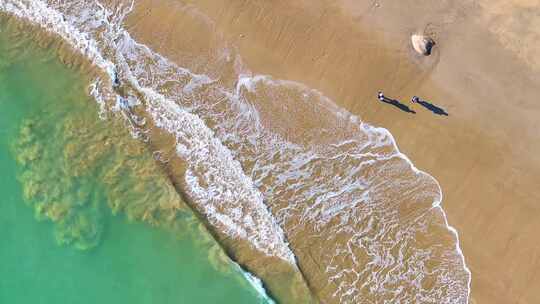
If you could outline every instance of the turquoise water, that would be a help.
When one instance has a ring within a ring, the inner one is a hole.
[[[223,253],[167,184],[148,152],[121,127],[121,122],[102,122],[97,117],[97,106],[84,94],[87,83],[76,72],[63,66],[54,55],[36,47],[32,42],[15,39],[3,30],[0,34],[0,303],[267,303],[235,265],[224,257]]]

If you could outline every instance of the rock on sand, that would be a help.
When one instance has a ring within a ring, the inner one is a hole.
[[[431,53],[432,49],[435,44],[435,41],[431,38],[424,35],[416,34],[411,35],[411,40],[414,50],[418,53],[425,56],[429,56]]]

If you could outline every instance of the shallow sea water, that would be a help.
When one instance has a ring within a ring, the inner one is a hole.
[[[16,39],[4,28],[0,35],[0,303],[266,303],[270,301],[256,291],[240,269],[228,259],[206,231],[169,186],[159,184],[163,180],[150,152],[114,122],[98,120],[96,103],[86,95],[87,82],[77,72],[62,65],[54,54],[38,48],[32,41]],[[159,203],[161,208],[151,208],[150,202]]]

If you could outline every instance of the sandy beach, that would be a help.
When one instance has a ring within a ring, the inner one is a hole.
[[[223,40],[233,45],[253,72],[303,83],[318,90],[365,121],[388,129],[394,136],[400,148],[420,169],[430,173],[440,182],[444,195],[443,204],[450,224],[458,230],[467,265],[472,271],[471,303],[532,303],[540,301],[540,246],[537,241],[540,190],[536,184],[540,179],[540,142],[535,128],[539,120],[540,66],[538,60],[538,25],[539,3],[534,1],[427,2],[423,1],[392,2],[382,1],[190,1],[189,15],[199,12],[210,17],[219,35],[206,25],[182,21],[174,16],[186,15],[185,3],[166,1],[137,1],[134,13],[129,16],[127,29],[137,38],[172,59],[185,58],[185,54],[208,52],[209,58]],[[375,97],[378,90],[407,104],[415,94],[446,110],[450,116],[438,116],[418,105],[412,106],[417,114],[409,114],[389,105],[378,103]],[[426,33],[436,40],[432,56],[425,57],[413,52],[409,37],[415,33]],[[213,69],[193,62],[187,66],[201,73]]]
[[[103,77],[117,78],[103,84],[106,107],[119,107],[127,117],[148,120],[132,130],[145,132],[150,149],[171,158],[163,167],[178,192],[198,214],[230,257],[263,280],[270,295],[299,302],[347,303],[410,300],[424,303],[466,303],[469,268],[472,273],[469,303],[540,303],[540,247],[536,233],[540,226],[540,187],[540,142],[538,138],[540,78],[540,0],[385,1],[349,0],[250,0],[136,0],[113,0],[96,3],[47,1],[47,5],[59,11],[52,24],[33,7],[35,22],[53,26],[52,32],[67,31],[63,38],[84,41],[71,45],[103,71]],[[410,42],[413,35],[423,35],[436,43],[429,56],[420,55]],[[376,100],[379,90],[395,101],[383,103]],[[79,30],[96,40],[90,44],[75,34]],[[134,101],[127,109],[117,101]],[[411,103],[411,96],[420,96],[421,103]],[[455,234],[446,224],[455,228],[459,235],[459,248]],[[370,126],[386,128],[392,136]],[[392,135],[404,157],[394,148]],[[443,195],[440,209],[439,183]]]

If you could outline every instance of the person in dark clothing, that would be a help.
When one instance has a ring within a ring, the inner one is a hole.
[[[421,100],[418,96],[413,96],[411,100],[412,103],[415,103],[420,105],[427,109],[435,114],[439,115],[448,116],[449,114],[444,109],[437,106],[425,100]]]
[[[378,98],[380,101],[384,101],[385,99],[385,98],[384,94],[380,91],[378,93]]]
[[[397,100],[389,98],[385,96],[384,95],[382,91],[379,91],[377,96],[379,101],[392,105],[396,107],[405,112],[411,113],[415,114],[416,112],[404,104],[401,103]]]

